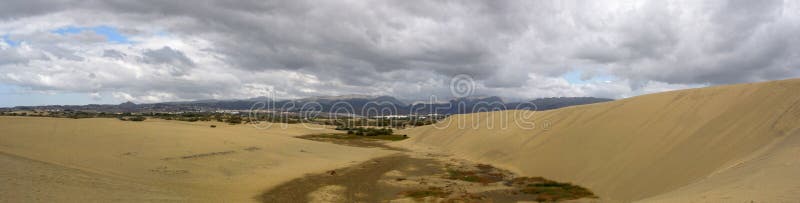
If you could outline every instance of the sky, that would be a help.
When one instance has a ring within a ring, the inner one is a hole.
[[[618,99],[650,93],[715,85],[764,81],[800,77],[800,3],[796,1],[765,0],[761,1],[736,0],[580,1],[559,0],[547,1],[423,1],[407,0],[385,1],[262,1],[134,1],[10,0],[0,5],[0,106],[137,102],[143,103],[208,99],[236,99],[266,96],[284,99],[355,94],[394,96],[409,101],[462,96],[454,85],[466,81],[470,96],[498,96],[512,101],[546,97],[592,96]]]

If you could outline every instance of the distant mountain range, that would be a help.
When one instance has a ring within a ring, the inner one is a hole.
[[[526,102],[506,102],[497,96],[483,97],[472,97],[458,98],[441,103],[420,103],[408,104],[390,96],[380,96],[346,95],[347,96],[318,97],[290,100],[283,100],[273,101],[263,97],[239,100],[203,100],[183,102],[169,102],[142,104],[127,102],[117,105],[100,105],[96,104],[82,105],[20,106],[22,107],[5,108],[5,110],[43,110],[117,112],[177,112],[200,111],[217,111],[271,110],[285,112],[319,111],[324,113],[347,114],[354,114],[364,116],[418,114],[457,114],[487,111],[518,109],[538,110],[538,111],[554,109],[570,106],[612,101],[611,99],[588,97],[558,97],[537,99]]]

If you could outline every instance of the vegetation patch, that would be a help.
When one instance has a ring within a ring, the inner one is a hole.
[[[421,199],[427,197],[433,197],[444,198],[450,195],[451,192],[447,191],[446,191],[441,187],[429,187],[425,189],[420,189],[408,191],[401,193],[403,195],[407,197],[411,197],[417,199]]]
[[[347,134],[349,134],[361,136],[373,136],[388,135],[392,135],[394,131],[390,128],[373,128],[355,127],[351,127],[337,126],[336,129],[337,130],[347,131]]]
[[[519,192],[526,194],[531,194],[536,195],[536,201],[554,201],[571,200],[585,198],[597,198],[592,192],[587,189],[580,186],[569,183],[562,183],[545,179],[541,177],[520,177],[511,180],[511,183],[515,186],[519,188]]]
[[[490,183],[503,182],[508,186],[513,187],[511,194],[520,194],[531,195],[532,200],[543,202],[570,200],[585,198],[598,198],[590,191],[583,187],[569,183],[563,183],[550,180],[540,177],[519,177],[511,179],[507,179],[508,176],[501,170],[486,164],[477,164],[473,166],[464,166],[456,168],[448,166],[447,173],[444,178],[448,179],[479,183],[486,185]]]
[[[398,135],[394,134],[388,135],[363,136],[361,136],[353,134],[331,133],[326,133],[328,134],[316,134],[304,136],[300,136],[302,137],[309,138],[314,138],[337,139],[375,139],[380,140],[397,141],[407,139],[408,137],[404,135]]]
[[[122,117],[122,116],[117,118],[120,120],[125,121],[142,121],[146,120],[146,117],[142,116],[134,116]]]
[[[487,198],[486,196],[480,194],[466,193],[459,196],[449,198],[444,201],[446,203],[454,203],[473,202],[486,202]],[[491,201],[487,201],[489,202],[491,202]]]
[[[504,175],[501,173],[496,173],[488,171],[480,171],[482,170],[475,171],[448,169],[446,179],[467,181],[468,182],[474,182],[486,184],[492,183],[499,182],[504,180]]]

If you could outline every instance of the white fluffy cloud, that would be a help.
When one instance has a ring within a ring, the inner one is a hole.
[[[0,84],[19,87],[26,91],[83,93],[94,99],[105,96],[138,102],[263,97],[268,91],[282,98],[360,93],[391,95],[415,101],[433,94],[445,99],[450,96],[450,77],[465,73],[475,79],[478,95],[496,95],[513,99],[559,96],[591,96],[619,98],[654,92],[708,85],[781,79],[800,76],[800,5],[793,1],[591,1],[505,1],[473,2],[433,1],[251,1],[222,2],[209,0],[187,4],[170,1],[17,1],[0,7]],[[566,74],[580,74],[579,79],[567,78]],[[92,29],[98,27],[112,28],[111,32]],[[124,36],[124,43],[113,37]]]

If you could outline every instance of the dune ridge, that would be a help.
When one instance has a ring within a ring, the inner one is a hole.
[[[489,163],[530,176],[542,176],[560,181],[573,182],[589,188],[606,201],[633,201],[638,200],[661,201],[734,201],[799,199],[800,183],[778,177],[798,177],[800,170],[792,170],[798,167],[800,112],[800,78],[758,83],[729,85],[667,92],[645,95],[604,103],[586,105],[533,113],[532,117],[522,116],[530,112],[518,111],[486,112],[451,116],[436,126],[426,126],[403,130],[412,138],[394,145],[419,150],[441,150],[466,159]],[[778,185],[790,189],[774,190],[758,185]],[[515,123],[535,124],[535,128],[525,128],[531,125],[516,125]],[[747,180],[737,181],[736,177],[747,177]],[[501,129],[501,123],[507,124],[507,129]],[[779,174],[764,175],[767,171]]]

